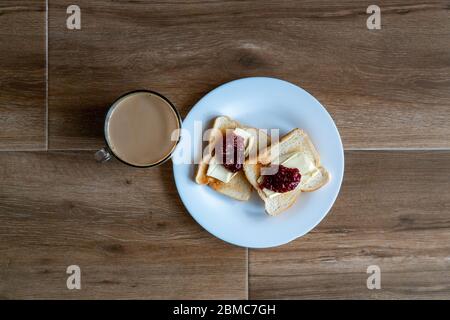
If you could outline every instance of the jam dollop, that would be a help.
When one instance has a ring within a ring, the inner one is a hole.
[[[279,165],[277,173],[271,175],[267,175],[263,176],[263,181],[259,184],[260,188],[265,188],[278,193],[283,193],[294,190],[300,182],[301,178],[301,174],[297,168],[289,168],[282,165]]]
[[[223,137],[222,159],[222,163],[225,168],[230,171],[234,173],[239,171],[243,169],[243,165],[245,158],[245,151],[244,138],[233,133],[229,133]]]

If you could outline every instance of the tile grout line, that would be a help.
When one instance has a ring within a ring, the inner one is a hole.
[[[402,147],[382,148],[378,148],[374,147],[376,148],[345,148],[344,151],[450,151],[450,147],[434,147],[414,148]]]
[[[49,17],[48,10],[48,0],[46,0],[46,11],[45,20],[46,36],[45,40],[46,70],[45,76],[46,80],[46,91],[45,95],[46,107],[46,135],[45,148],[48,152],[49,140],[49,118],[48,120],[49,112],[48,108],[49,104],[49,93],[48,95],[49,87],[48,83],[49,77],[49,72],[48,68],[49,64],[48,59],[49,56],[48,51],[48,37],[49,39],[48,32],[48,15]]]
[[[389,151],[393,152],[400,151],[450,151],[450,148],[442,147],[444,148],[350,148],[344,149],[344,152],[351,151],[349,152],[358,151]],[[102,147],[96,148],[62,148],[64,149],[59,148],[49,149],[47,144],[46,148],[40,149],[0,149],[0,152],[28,152],[51,151],[56,151],[54,152],[63,151],[96,151]]]
[[[76,149],[50,149],[46,148],[28,149],[0,149],[0,153],[3,152],[86,152],[84,151],[94,152],[98,151],[101,147],[95,149],[94,148],[90,149],[91,148],[83,149],[82,148]]]

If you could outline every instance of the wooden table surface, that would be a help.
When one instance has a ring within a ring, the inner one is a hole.
[[[421,1],[375,1],[381,8],[381,30],[366,29],[366,8],[371,2],[359,0],[214,1],[0,0],[0,298],[228,298],[232,299],[347,298],[450,298],[450,1],[429,0]],[[213,237],[194,222],[183,206],[176,191],[170,163],[154,169],[133,169],[114,160],[102,165],[93,161],[93,150],[102,146],[102,121],[109,104],[120,94],[136,88],[150,88],[169,97],[184,117],[196,101],[213,88],[225,82],[247,76],[271,76],[288,80],[308,90],[325,105],[339,128],[345,148],[346,166],[342,191],[327,218],[309,234],[286,245],[272,249],[250,250],[233,246]],[[67,290],[67,266],[79,265],[82,271],[82,290]],[[76,3],[81,9],[81,30],[66,29],[67,7]],[[367,290],[367,266],[378,265],[381,270],[381,290]]]

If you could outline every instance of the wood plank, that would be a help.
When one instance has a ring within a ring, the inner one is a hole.
[[[450,148],[450,89],[450,25],[448,1],[427,1],[421,4],[414,4],[406,0],[384,1],[378,2],[382,9],[382,30],[370,30],[366,29],[367,1],[358,0],[334,1],[329,0],[313,1],[201,1],[191,2],[169,1],[97,1],[79,0],[82,15],[82,29],[75,31],[66,30],[66,4],[50,0],[49,22],[50,86],[50,148],[96,148],[102,144],[102,125],[103,115],[112,101],[123,93],[136,88],[151,88],[164,94],[176,104],[184,116],[193,104],[208,91],[225,82],[247,76],[269,76],[282,78],[301,86],[317,97],[329,110],[342,134],[346,148],[411,147]]]
[[[247,262],[245,249],[232,246],[216,239],[197,225],[184,208],[176,192],[172,174],[171,163],[153,169],[139,169],[128,167],[116,161],[103,164],[96,163],[91,152],[0,152],[0,159],[0,250],[0,298],[7,298],[173,298],[194,299],[217,298],[242,299],[246,297]],[[70,265],[80,265],[82,285],[81,290],[67,290],[66,285],[66,268]]]
[[[275,298],[374,298],[401,299],[431,298],[450,299],[450,193],[450,152],[359,152],[346,152],[346,174],[341,192],[332,210],[323,222],[311,233],[284,246],[267,250],[249,250],[249,296],[254,299]],[[368,276],[366,272],[369,265],[378,265],[381,270],[381,290],[368,290],[366,286]]]
[[[45,14],[45,0],[33,1],[15,0],[11,1],[0,1],[0,102],[0,150],[45,149],[46,145],[46,79]]]

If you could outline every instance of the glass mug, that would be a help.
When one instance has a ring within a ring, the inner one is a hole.
[[[122,162],[128,165],[141,168],[157,166],[168,160],[172,155],[180,139],[181,118],[175,106],[166,98],[160,94],[149,90],[136,90],[125,94],[118,98],[111,106],[106,115],[104,125],[104,135],[106,146],[95,153],[95,159],[101,163],[110,160],[113,156]]]

